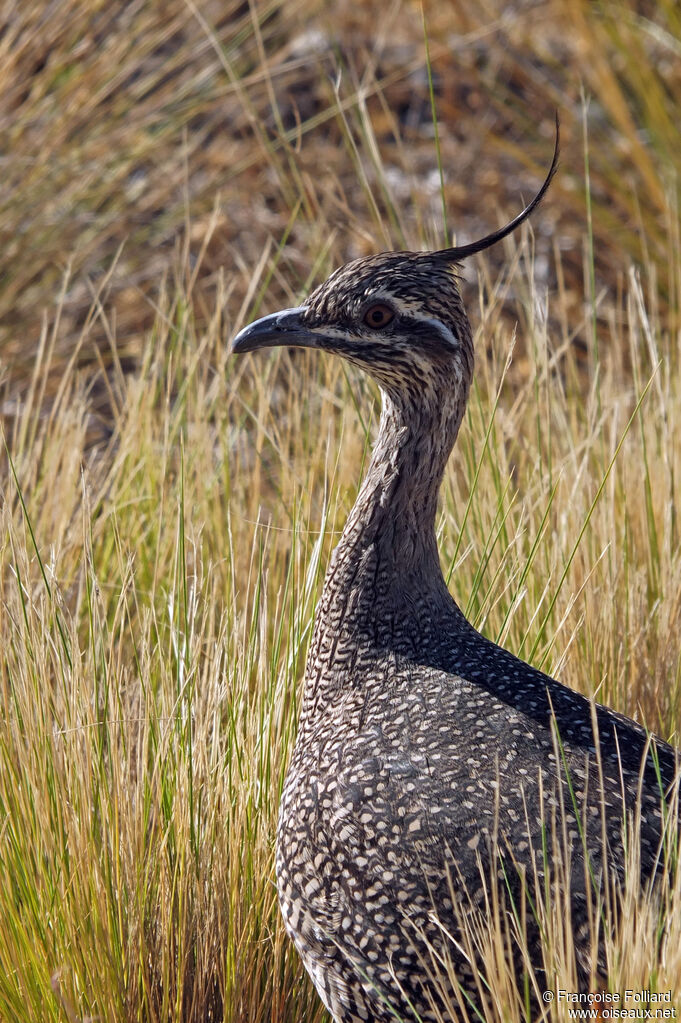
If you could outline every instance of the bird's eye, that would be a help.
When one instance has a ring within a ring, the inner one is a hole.
[[[393,309],[385,303],[373,303],[366,311],[363,318],[365,324],[372,329],[380,329],[388,325],[393,319],[395,314]]]

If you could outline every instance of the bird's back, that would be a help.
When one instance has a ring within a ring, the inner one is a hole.
[[[522,975],[522,942],[527,946],[538,985],[545,969],[537,899],[545,883],[560,880],[568,888],[578,973],[588,984],[591,952],[588,939],[609,885],[623,883],[635,830],[640,826],[640,869],[643,880],[652,878],[667,856],[663,813],[675,777],[675,751],[627,719],[596,705],[488,641],[456,617],[450,632],[421,650],[363,649],[335,692],[301,728],[283,797],[278,838],[278,873],[283,919],[335,1019],[405,1020],[455,1018],[457,1004],[484,1006],[484,965],[473,963],[475,921],[491,914],[492,886],[501,892],[502,918],[524,920],[522,941],[510,936],[509,958]]]

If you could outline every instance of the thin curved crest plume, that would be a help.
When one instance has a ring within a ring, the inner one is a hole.
[[[547,191],[553,177],[557,169],[560,149],[560,129],[558,113],[556,111],[555,124],[555,139],[554,150],[551,164],[544,180],[539,190],[527,206],[511,221],[503,227],[489,234],[478,240],[465,245],[438,250],[424,254],[429,260],[434,258],[448,262],[458,262],[495,244],[511,233],[525,221],[540,203]]]

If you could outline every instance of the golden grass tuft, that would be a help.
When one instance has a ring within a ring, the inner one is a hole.
[[[0,1020],[318,1022],[325,1016],[284,934],[276,908],[272,854],[278,799],[295,728],[298,691],[314,609],[329,554],[354,498],[377,418],[377,391],[354,371],[312,353],[279,352],[234,362],[226,341],[251,315],[289,303],[345,258],[382,247],[442,243],[442,215],[419,10],[408,2],[391,8],[378,30],[370,7],[297,3],[69,3],[54,18],[45,4],[27,3],[2,16],[0,79],[6,147],[0,191],[0,360],[5,445],[0,516]],[[474,394],[445,483],[439,527],[443,564],[458,602],[487,635],[669,738],[679,734],[681,571],[678,521],[681,267],[676,196],[679,14],[671,1],[644,15],[637,7],[549,2],[511,17],[492,6],[425,5],[447,211],[461,238],[494,226],[497,209],[513,213],[547,164],[554,107],[560,110],[566,143],[559,178],[529,232],[465,271],[463,286],[476,331],[478,366]],[[678,883],[671,877],[661,943],[658,906],[632,883],[621,927],[608,940],[611,986],[672,990],[681,1008]],[[503,966],[507,915],[470,936],[490,968],[490,1019],[524,1019]],[[566,986],[573,980],[560,898],[545,904],[548,955]],[[568,1017],[557,1002],[546,1010],[551,1023]]]

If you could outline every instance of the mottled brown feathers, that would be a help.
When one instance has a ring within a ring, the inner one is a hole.
[[[342,266],[298,308],[267,317],[242,331],[233,344],[237,352],[281,343],[317,347],[352,360],[373,375],[383,390],[382,414],[371,462],[328,570],[316,617],[306,669],[299,729],[281,801],[276,862],[279,897],[285,924],[325,1004],[338,1023],[456,1020],[463,1004],[472,1018],[485,1013],[485,964],[466,940],[468,922],[485,923],[490,903],[498,904],[522,1003],[527,967],[538,991],[547,986],[541,927],[532,910],[563,862],[563,885],[580,985],[588,987],[594,960],[588,938],[606,889],[618,889],[636,836],[642,882],[650,883],[665,864],[664,808],[676,775],[675,751],[626,718],[597,706],[476,633],[450,596],[440,568],[435,532],[438,491],[464,412],[473,369],[472,335],[449,260],[470,250],[458,249],[445,254],[385,253]],[[363,321],[368,302],[387,303],[393,315],[380,330]],[[595,960],[604,968],[602,947],[594,936]]]

